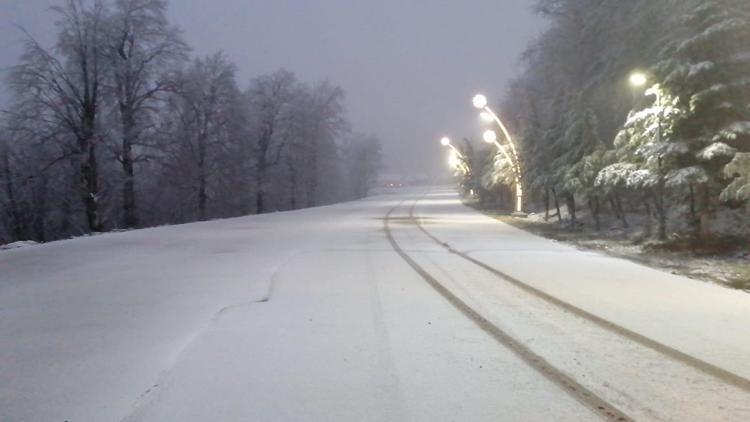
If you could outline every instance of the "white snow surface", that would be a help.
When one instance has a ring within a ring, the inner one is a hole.
[[[383,232],[383,216],[403,200],[420,196],[429,189],[416,189],[345,204],[307,210],[101,235],[0,252],[0,421],[73,421],[424,420],[593,420],[597,417],[484,333],[427,285],[392,249]],[[562,245],[507,226],[462,206],[454,193],[440,192],[423,197],[416,209],[430,231],[454,247],[577,306],[744,377],[750,377],[750,295]],[[710,412],[710,404],[733,410],[742,394],[691,374],[688,369],[610,336],[504,287],[497,279],[450,256],[406,223],[402,206],[391,224],[397,240],[417,261],[478,310],[564,370],[618,406],[640,417],[673,415],[658,406],[677,407],[675,396],[651,394],[646,398],[619,390],[631,388],[611,366],[650,364],[654,374],[673,377],[666,383],[682,388],[679,378],[692,377],[709,391],[719,390],[728,404],[695,401],[696,411]],[[596,361],[580,370],[572,363],[583,356]],[[578,344],[567,349],[562,332]],[[610,361],[597,361],[599,352]]]
[[[464,206],[450,195],[444,200],[423,201],[420,212],[433,218],[430,230],[453,247],[556,297],[601,317],[742,376],[750,379],[750,331],[746,328],[750,317],[750,297],[747,293],[688,278],[621,259],[590,251],[585,251],[537,236],[494,220]]]

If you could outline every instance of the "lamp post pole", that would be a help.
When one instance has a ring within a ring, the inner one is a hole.
[[[464,154],[457,148],[452,144],[451,140],[447,137],[443,137],[440,141],[443,146],[449,147],[459,160],[459,164],[456,166],[465,174],[463,175],[467,175],[471,172],[466,162],[466,158]]]
[[[515,182],[516,198],[515,216],[527,216],[523,211],[523,196],[522,173],[520,160],[517,148],[509,132],[504,124],[498,116],[488,105],[488,101],[484,95],[478,94],[472,100],[474,107],[480,110],[499,126],[510,149],[510,154],[506,151],[506,147],[500,144],[494,131],[489,131],[485,132],[484,140],[488,143],[494,143],[505,157],[511,164],[513,170]]]
[[[485,142],[490,144],[494,144],[501,153],[509,162],[513,170],[516,196],[515,210],[513,216],[524,217],[527,215],[523,212],[523,188],[521,178],[520,167],[518,167],[517,162],[511,150],[510,154],[506,151],[507,147],[501,144],[497,140],[497,136],[495,132],[491,130],[485,132],[483,137]]]
[[[663,166],[663,154],[659,153],[657,157],[657,169],[658,183],[655,195],[655,205],[657,209],[658,219],[658,231],[657,235],[660,240],[666,239],[666,213],[664,201],[665,181]],[[663,97],[660,86],[657,84],[645,91],[646,96],[655,95],[656,116],[657,126],[657,144],[660,148],[663,138],[662,117]],[[646,73],[640,72],[633,72],[630,76],[629,81],[632,87],[641,88],[647,85],[649,81],[649,77]]]

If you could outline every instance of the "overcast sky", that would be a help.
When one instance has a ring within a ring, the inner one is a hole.
[[[434,173],[445,168],[445,154],[438,144],[439,137],[446,134],[457,138],[481,134],[481,124],[470,104],[471,95],[480,91],[486,93],[494,104],[505,93],[508,80],[518,72],[519,56],[528,42],[541,32],[544,23],[530,12],[534,0],[170,0],[171,21],[183,28],[185,37],[197,56],[222,50],[237,64],[239,83],[244,87],[253,76],[283,68],[293,71],[303,81],[327,79],[343,87],[347,95],[348,116],[356,130],[376,134],[383,140],[390,173]],[[54,41],[53,14],[47,9],[62,0],[0,0],[0,69],[16,63],[22,36],[14,24],[21,25],[47,46]]]

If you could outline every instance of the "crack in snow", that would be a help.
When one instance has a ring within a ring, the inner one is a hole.
[[[209,330],[218,322],[221,316],[232,310],[252,305],[267,303],[271,301],[279,275],[283,267],[295,256],[301,251],[294,251],[285,257],[272,271],[266,292],[260,299],[245,301],[225,306],[213,313],[206,323],[199,328],[186,342],[175,355],[171,362],[156,377],[157,381],[144,391],[135,401],[129,414],[122,418],[120,422],[135,422],[141,419],[148,407],[157,400],[160,390],[160,386],[168,375],[175,367],[185,353]]]

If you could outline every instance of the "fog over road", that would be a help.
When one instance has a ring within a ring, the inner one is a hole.
[[[93,236],[0,252],[0,421],[370,420],[463,421],[530,420],[740,420],[750,418],[750,298],[747,294],[556,243],[500,223],[463,205],[453,191],[434,188],[410,188],[382,194],[362,201],[305,210]]]

